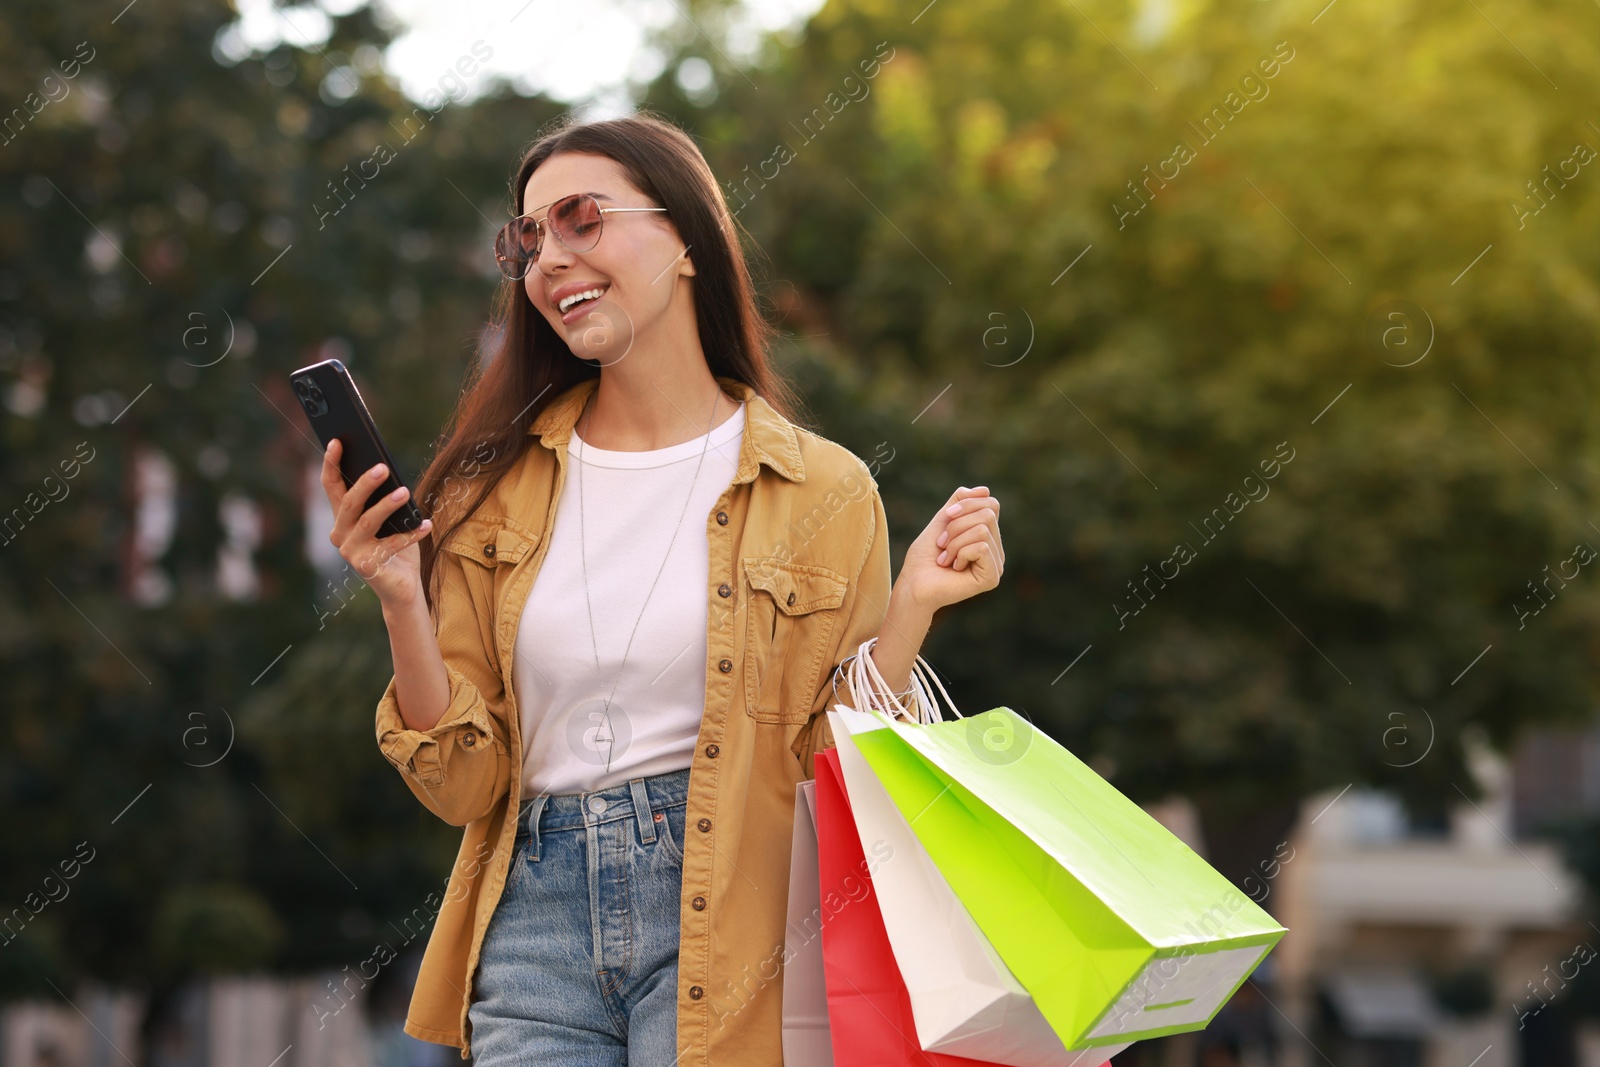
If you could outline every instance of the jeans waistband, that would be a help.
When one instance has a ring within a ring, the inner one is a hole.
[[[542,833],[579,829],[625,819],[634,819],[638,822],[642,840],[649,843],[655,839],[654,814],[665,808],[687,803],[690,769],[684,769],[646,777],[636,777],[624,783],[602,789],[573,794],[541,794],[522,800],[519,809],[519,833],[527,833],[537,838]]]

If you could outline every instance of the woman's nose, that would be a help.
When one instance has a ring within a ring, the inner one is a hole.
[[[546,222],[543,231],[539,249],[532,261],[535,268],[542,270],[546,260],[554,264],[569,263],[573,260],[573,253],[558,239],[550,231]]]

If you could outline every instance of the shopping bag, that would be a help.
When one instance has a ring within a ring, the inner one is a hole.
[[[873,707],[865,710],[887,728],[852,734],[856,746],[968,913],[1068,1049],[1106,1047],[1138,1039],[1202,1029],[1287,930],[1166,829],[1061,746],[1006,707],[954,721],[907,722]],[[918,691],[918,711],[925,711],[929,695]],[[855,659],[870,661],[867,642]],[[921,688],[919,658],[912,687]]]
[[[911,828],[856,747],[854,733],[885,728],[881,722],[862,712],[836,709],[829,712],[839,765],[858,837],[863,844],[885,841],[892,858],[873,869],[873,892],[882,903],[881,918],[910,1003],[921,1048],[1021,1067],[1098,1067],[1122,1047],[1069,1052],[1026,991],[1002,961],[919,842]]]
[[[845,1067],[988,1067],[983,1061],[921,1050],[918,1043],[911,1005],[884,930],[872,881],[872,869],[892,858],[876,841],[871,861],[864,852],[839,774],[836,751],[826,750],[815,756],[822,936],[829,1020],[835,1065]]]
[[[832,1053],[823,965],[814,779],[797,783],[787,914],[782,993],[782,1046],[784,1067],[834,1067]]]

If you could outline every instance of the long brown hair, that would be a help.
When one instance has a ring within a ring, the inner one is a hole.
[[[534,170],[559,151],[593,153],[615,160],[638,191],[663,207],[692,254],[696,272],[691,279],[699,336],[712,375],[744,382],[790,422],[801,422],[796,394],[769,361],[768,347],[777,330],[760,312],[736,223],[699,148],[685,132],[662,117],[642,111],[631,116],[581,123],[570,111],[526,148],[511,184],[511,200],[521,215],[523,191]],[[529,300],[522,281],[505,280],[496,294],[493,317],[475,367],[440,440],[438,450],[419,480],[415,497],[424,516],[434,516],[434,503],[472,496],[466,507],[440,506],[449,516],[420,542],[422,587],[430,612],[437,613],[437,553],[535,441],[526,433],[539,414],[570,387],[600,374],[599,366],[578,359]],[[476,491],[466,495],[458,490],[475,482]]]

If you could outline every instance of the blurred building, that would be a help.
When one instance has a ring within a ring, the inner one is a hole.
[[[1474,802],[1463,792],[1443,825],[1415,825],[1396,797],[1354,786],[1309,799],[1266,903],[1291,931],[1275,952],[1274,999],[1282,1014],[1284,1067],[1333,1063],[1343,1067],[1572,1067],[1600,1064],[1600,1032],[1572,1009],[1570,990],[1600,946],[1600,932],[1589,922],[1581,882],[1541,831],[1560,819],[1595,814],[1600,805],[1600,733],[1545,731],[1529,736],[1510,761],[1479,748],[1472,757],[1474,776],[1486,794]]]
[[[1561,825],[1600,824],[1600,734],[1597,730],[1540,730],[1527,736],[1509,761],[1478,745],[1471,756],[1473,776],[1485,795],[1474,800],[1459,790],[1447,816],[1432,823],[1414,820],[1396,795],[1352,785],[1306,799],[1293,832],[1245,889],[1290,931],[1205,1031],[1136,1044],[1113,1060],[1118,1067],[1600,1067],[1600,977],[1600,934],[1580,878],[1568,867],[1551,831]],[[1179,798],[1146,809],[1203,856],[1206,844],[1192,806]]]
[[[55,1001],[24,1001],[0,1008],[0,1067],[445,1067],[462,1062],[456,1049],[411,1039],[401,1028],[421,954],[415,951],[402,956],[369,985],[337,996],[342,971],[296,978],[222,977],[198,980],[173,991],[157,1006],[139,994],[90,986],[64,992]]]

